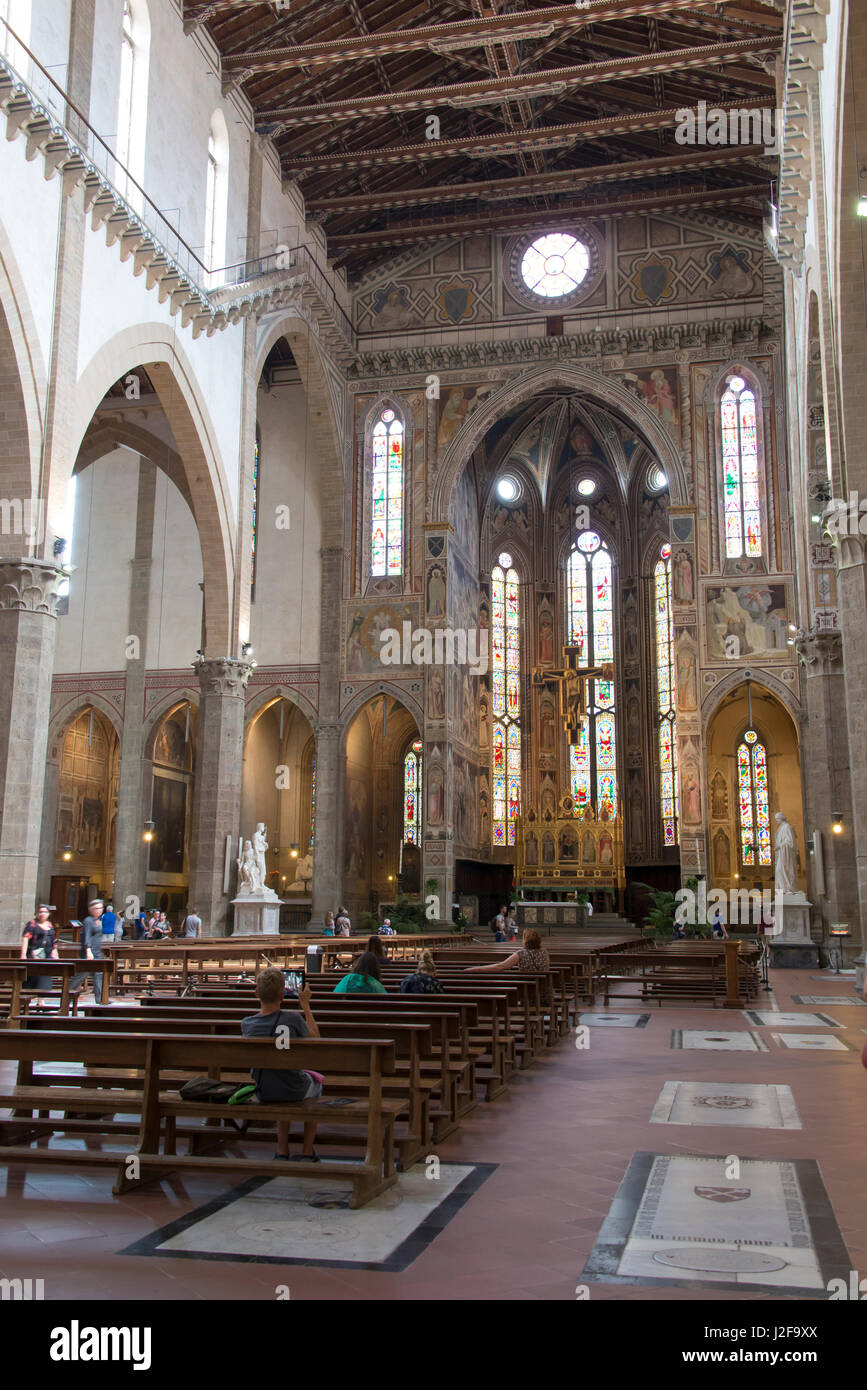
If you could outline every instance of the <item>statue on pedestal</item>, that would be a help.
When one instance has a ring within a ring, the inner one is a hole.
[[[241,856],[237,861],[238,875],[238,896],[253,894],[261,889],[262,884],[257,881],[258,877],[256,861],[251,843],[248,839],[245,843]]]
[[[794,832],[783,812],[777,812],[775,817],[778,827],[774,840],[775,858],[774,868],[775,888],[775,896],[780,897],[797,892],[797,846]]]
[[[252,846],[255,858],[258,879],[257,890],[263,889],[266,882],[267,872],[265,855],[268,847],[264,823],[259,822],[256,827],[252,840]]]

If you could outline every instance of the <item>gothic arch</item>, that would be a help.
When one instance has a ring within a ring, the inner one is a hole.
[[[257,382],[269,353],[281,336],[287,340],[298,368],[307,398],[307,409],[312,419],[326,419],[326,432],[309,431],[311,452],[317,464],[321,487],[323,533],[328,532],[336,543],[344,534],[344,499],[351,476],[351,451],[343,441],[343,392],[333,370],[329,371],[324,356],[314,333],[306,321],[297,314],[283,311],[272,323],[259,322],[255,375]],[[325,481],[336,476],[339,481],[339,489]]]
[[[756,676],[742,668],[738,668],[716,683],[701,702],[702,732],[706,735],[709,724],[728,695],[749,681],[754,687],[762,688],[766,694],[776,699],[784,708],[792,720],[799,745],[804,714],[795,694],[781,679],[763,669]]]
[[[68,699],[53,712],[49,723],[47,761],[57,761],[61,751],[63,740],[71,724],[83,713],[92,708],[104,716],[120,741],[123,734],[123,720],[118,710],[112,702],[96,692],[78,690],[69,695]]]
[[[4,385],[2,412],[3,440],[0,446],[0,473],[3,496],[28,499],[36,495],[43,426],[43,395],[45,388],[45,367],[28,296],[10,244],[4,229],[0,223],[0,372]]]
[[[178,489],[192,511],[192,501],[182,459],[178,453],[157,436],[142,426],[123,420],[119,415],[101,421],[97,415],[85,434],[72,473],[78,474],[118,448],[123,447],[138,453],[167,475]]]
[[[188,690],[174,690],[163,697],[149,709],[142,726],[144,735],[142,757],[152,758],[154,744],[159,728],[166,716],[181,705],[189,704],[198,712],[200,692],[192,687]]]
[[[233,653],[233,598],[235,511],[215,428],[194,373],[175,332],[157,325],[141,325],[125,329],[101,346],[81,374],[76,387],[77,414],[71,437],[80,447],[102,399],[113,384],[138,366],[145,366],[170,425],[187,482],[191,507],[196,521],[202,555],[205,599],[205,655],[222,657]]]
[[[301,692],[282,685],[271,685],[261,690],[256,690],[245,703],[245,733],[260,715],[273,704],[282,699],[299,710],[313,726],[317,716],[316,709],[308,697]]]
[[[617,410],[642,434],[659,459],[668,476],[671,500],[674,505],[687,505],[689,501],[689,485],[681,447],[650,408],[618,382],[593,370],[581,366],[559,364],[554,366],[537,367],[506,382],[477,411],[471,411],[439,465],[432,492],[430,519],[437,520],[448,516],[449,505],[460,470],[492,425],[510,408],[535,395],[558,387],[590,398]]]
[[[340,742],[341,754],[345,753],[346,737],[350,726],[361,709],[372,700],[385,694],[401,705],[414,720],[421,736],[424,729],[424,714],[420,701],[395,684],[386,681],[369,684],[357,691],[348,704],[341,712],[340,721],[341,738]]]

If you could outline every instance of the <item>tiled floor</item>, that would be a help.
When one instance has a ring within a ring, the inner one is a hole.
[[[833,1026],[820,1022],[814,1037],[841,1037],[851,1047],[825,1054],[779,1044],[783,1035],[811,1033],[815,1011],[793,1004],[793,994],[822,988],[807,972],[771,972],[780,1008],[770,1010],[766,994],[755,1002],[767,1019],[700,1007],[654,1008],[645,1027],[590,1026],[587,1047],[565,1041],[514,1082],[506,1096],[477,1106],[454,1137],[437,1148],[443,1187],[416,1172],[405,1202],[390,1199],[388,1219],[368,1242],[357,1212],[333,1209],[313,1234],[301,1193],[263,1184],[256,1199],[240,1182],[228,1193],[224,1181],[209,1175],[166,1179],[161,1186],[114,1199],[109,1169],[12,1165],[0,1180],[0,1277],[44,1278],[46,1299],[271,1299],[283,1288],[292,1299],[572,1300],[583,1279],[593,1300],[742,1299],[821,1297],[830,1259],[867,1271],[867,1222],[863,1170],[867,1076],[860,1064],[863,1016],[855,1001],[833,1005]],[[615,1199],[625,1180],[666,1158],[667,1206],[646,1207],[634,1233]],[[667,1082],[687,1083],[691,1094],[733,1096],[739,1103],[703,1107],[706,1124],[651,1123],[652,1111]],[[741,1097],[772,1096],[777,1107],[788,1087],[801,1129],[741,1125]],[[671,1050],[672,1032],[697,1032],[712,1038],[758,1029],[768,1050]],[[808,1227],[801,1246],[774,1225],[779,1183],[788,1182],[794,1169]],[[620,1217],[618,1252],[628,1247],[629,1282],[619,1282],[610,1260],[585,1277],[610,1218]],[[772,1231],[758,1237],[748,1191],[759,1198]],[[827,997],[849,1000],[838,976],[828,975]],[[724,1163],[734,1155],[742,1166],[730,1192]],[[328,1266],[290,1261],[329,1258]],[[708,1233],[720,1252],[708,1255]]]

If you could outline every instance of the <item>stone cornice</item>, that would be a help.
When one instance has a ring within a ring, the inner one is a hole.
[[[594,362],[599,370],[619,370],[635,359],[661,352],[699,354],[718,348],[727,357],[736,345],[756,351],[777,342],[777,334],[759,315],[749,318],[705,320],[697,323],[671,324],[552,337],[394,348],[359,353],[348,370],[349,380],[473,367],[520,366],[529,363],[560,361]]]
[[[806,233],[806,219],[811,190],[813,123],[817,116],[813,109],[812,94],[816,87],[818,74],[823,65],[823,48],[826,38],[825,16],[829,13],[831,0],[790,0],[784,56],[785,69],[782,120],[780,186],[778,198],[778,225],[776,255],[782,265],[797,273],[802,266]]]

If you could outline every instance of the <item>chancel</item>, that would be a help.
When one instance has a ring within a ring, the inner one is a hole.
[[[48,1298],[116,1295],[156,1305],[180,1297],[418,1298],[565,1299],[603,1282],[607,1299],[707,1289],[723,1297],[816,1297],[865,1246],[862,1158],[852,1138],[864,1034],[867,907],[867,558],[859,488],[867,489],[866,0],[445,1],[401,7],[374,0],[0,0],[0,933],[0,1159],[8,1168],[9,1278],[45,1277]],[[777,1131],[730,1181],[725,1160],[748,1145],[747,1127]]]

